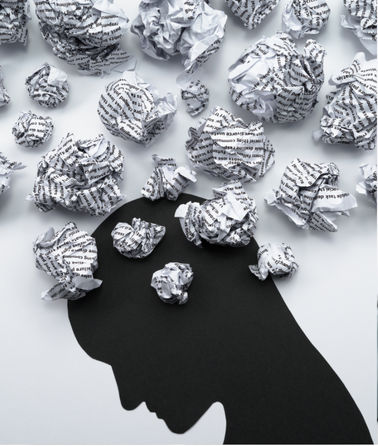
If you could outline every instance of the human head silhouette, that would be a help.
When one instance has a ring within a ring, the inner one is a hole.
[[[258,246],[254,239],[244,248],[234,248],[207,244],[201,249],[187,241],[174,214],[179,204],[203,200],[183,193],[176,202],[161,200],[153,202],[143,198],[127,203],[109,216],[94,233],[99,251],[99,267],[95,276],[104,280],[101,287],[88,293],[86,297],[68,304],[70,322],[79,343],[90,356],[112,366],[123,406],[127,410],[135,409],[142,401],[176,433],[182,433],[191,428],[214,402],[219,401],[224,405],[227,423],[225,443],[316,443],[366,444],[372,441],[363,417],[346,388],[325,360],[308,340],[289,311],[270,277],[262,282],[249,272],[248,265],[256,262]],[[118,222],[131,223],[133,217],[166,226],[166,235],[150,256],[143,259],[130,259],[123,256],[113,247],[111,233]],[[189,299],[186,305],[169,305],[162,302],[150,284],[153,273],[172,261],[190,264],[194,272],[194,279],[188,291]]]

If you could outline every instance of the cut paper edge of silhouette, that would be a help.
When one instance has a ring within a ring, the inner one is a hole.
[[[85,298],[68,303],[69,319],[78,342],[89,356],[111,365],[116,379],[122,406],[127,410],[133,410],[143,402],[175,433],[184,433],[195,424],[215,401],[223,403],[227,422],[224,444],[373,444],[363,416],[342,381],[307,338],[284,302],[271,277],[262,282],[249,272],[248,265],[256,261],[258,246],[253,238],[248,246],[236,248],[205,244],[203,250],[187,240],[174,214],[178,206],[189,201],[203,202],[202,198],[183,193],[175,202],[162,199],[153,202],[143,197],[125,204],[111,214],[93,233],[98,247],[99,267],[94,276],[104,281],[101,287],[88,293]],[[118,222],[130,223],[134,217],[165,226],[167,234],[150,256],[143,259],[130,259],[121,255],[113,246],[111,232]],[[189,300],[186,305],[166,305],[156,298],[156,291],[150,286],[152,273],[170,262],[189,263],[194,270],[194,278],[189,290]]]

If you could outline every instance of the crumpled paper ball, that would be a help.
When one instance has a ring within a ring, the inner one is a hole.
[[[362,182],[358,183],[356,187],[356,191],[361,194],[366,195],[369,200],[377,205],[377,164],[373,165],[367,164],[362,164],[360,167],[360,171],[364,178]]]
[[[270,141],[264,134],[263,124],[259,122],[252,122],[247,126],[242,119],[236,117],[231,113],[219,107],[215,107],[208,118],[199,120],[196,126],[189,129],[190,139],[186,141],[186,149],[188,157],[194,167],[199,168],[214,176],[221,176],[230,180],[237,180],[241,182],[254,182],[259,178],[264,176],[266,172],[274,163],[274,149]]]
[[[300,228],[333,232],[337,232],[337,227],[334,221],[340,215],[349,216],[349,210],[358,206],[355,197],[348,193],[338,189],[339,171],[338,167],[333,163],[312,163],[304,162],[297,158],[290,163],[286,168],[281,180],[280,186],[278,190],[271,189],[265,196],[265,200],[269,206],[275,206]]]
[[[158,136],[166,130],[170,126],[177,111],[177,96],[170,93],[163,97],[159,97],[157,89],[151,85],[144,82],[136,72],[124,72],[122,78],[107,85],[105,93],[101,95],[97,111],[102,122],[112,135],[121,137],[141,144],[146,147],[152,144]]]
[[[174,262],[170,262],[164,266],[164,268],[155,272],[152,277],[151,286],[156,289],[159,297],[163,302],[171,304],[178,303],[180,305],[185,304],[188,300],[188,295],[187,290],[191,284],[193,279],[193,271],[189,264]]]
[[[38,169],[32,192],[27,198],[28,201],[33,201],[39,210],[46,212],[55,208],[58,204],[72,211],[80,211],[87,212],[91,215],[101,216],[111,211],[119,201],[126,197],[120,193],[119,183],[123,180],[124,158],[119,148],[107,141],[102,134],[91,140],[75,140],[73,133],[69,133],[62,140],[58,147],[44,155],[38,165]]]
[[[357,53],[351,65],[332,76],[329,83],[335,85],[337,89],[326,96],[327,103],[323,110],[323,115],[320,122],[320,129],[312,133],[314,138],[328,144],[354,144],[358,149],[371,150],[376,149],[377,131],[377,73],[376,60],[365,61],[365,53]]]
[[[117,6],[110,0],[67,0],[63,2],[58,2],[54,0],[35,0],[35,11],[39,21],[39,26],[43,37],[52,47],[55,55],[69,64],[77,66],[80,73],[88,75],[102,75],[109,72],[116,67],[127,62],[135,66],[135,58],[120,48],[120,42],[128,27],[128,19],[122,9]]]
[[[20,162],[13,162],[8,160],[2,152],[0,152],[0,195],[1,195],[10,188],[11,175],[15,170],[19,170],[27,167]]]
[[[9,103],[10,101],[10,97],[5,87],[3,82],[4,80],[4,76],[2,71],[2,67],[0,65],[0,107],[5,105]]]
[[[195,116],[203,111],[207,105],[209,101],[209,91],[207,87],[199,81],[191,82],[187,88],[181,91],[181,97],[186,103],[188,108],[186,110],[191,116]]]
[[[190,76],[218,50],[223,39],[227,17],[224,12],[214,9],[203,0],[148,0],[140,2],[138,15],[131,25],[131,32],[139,36],[143,52],[154,58],[161,60],[167,60],[171,57],[179,54],[183,55],[182,62],[185,68],[185,74]]]
[[[97,248],[95,239],[83,231],[78,230],[76,224],[72,222],[67,224],[60,230],[55,233],[54,229],[50,228],[36,239],[33,245],[33,250],[35,255],[36,267],[55,278],[59,283],[54,286],[49,290],[42,293],[42,299],[50,301],[61,299],[76,300],[85,296],[87,291],[97,288],[101,285],[102,281],[98,279],[93,278],[93,273],[98,268],[97,253]]]
[[[249,265],[250,271],[262,281],[266,279],[269,273],[278,277],[292,277],[298,268],[298,264],[296,263],[294,255],[290,246],[284,243],[280,244],[269,244],[261,245],[257,253],[257,258],[258,262],[257,265]]]
[[[45,118],[32,113],[31,111],[25,112],[21,111],[17,121],[12,129],[12,133],[14,136],[16,143],[26,147],[33,148],[37,147],[48,141],[51,136],[54,126],[51,118],[47,117]]]
[[[282,17],[283,27],[283,31],[290,34],[297,39],[301,38],[309,34],[318,34],[328,21],[331,11],[326,1],[327,0],[290,0],[286,5]]]
[[[244,25],[245,26],[252,30],[258,26],[263,20],[278,4],[279,0],[225,0],[226,4],[230,7],[232,12],[243,21]]]
[[[213,188],[214,198],[205,201],[201,204],[196,202],[190,202],[180,205],[175,213],[175,217],[179,218],[181,226],[186,237],[190,242],[194,242],[196,246],[202,247],[202,240],[215,244],[226,246],[238,247],[248,245],[255,231],[258,217],[255,201],[247,195],[241,183],[237,181],[230,181],[217,188]]]
[[[325,52],[324,48],[314,40],[308,40],[305,45],[303,55],[299,53],[292,37],[279,31],[277,34],[269,38],[264,37],[255,44],[248,48],[229,69],[229,79],[231,96],[237,105],[249,111],[261,120],[276,123],[294,122],[306,118],[313,110],[318,101],[317,97],[324,81],[323,63]]]
[[[152,174],[144,186],[141,191],[142,195],[152,201],[165,197],[169,200],[175,201],[191,182],[196,182],[196,172],[192,171],[186,166],[178,166],[176,162],[173,158],[162,158],[155,154],[152,157],[155,164],[155,168]]]
[[[359,39],[361,43],[372,55],[377,56],[377,0],[344,0],[344,6],[347,8],[346,15],[341,15],[341,25],[345,28],[351,30]]]
[[[2,0],[0,4],[0,45],[6,43],[12,43],[19,42],[26,46],[29,32],[26,27],[28,21],[31,20],[30,7],[29,0]]]
[[[113,246],[123,255],[129,258],[141,259],[146,257],[152,253],[152,252],[165,235],[166,229],[164,226],[148,222],[145,221],[139,218],[133,218],[131,225],[121,222],[116,225],[111,234],[113,241]]]
[[[67,74],[63,71],[47,63],[45,63],[26,78],[25,83],[27,87],[29,95],[32,99],[38,102],[41,106],[51,108],[56,108],[58,104],[62,102],[67,98],[69,90],[67,79]]]

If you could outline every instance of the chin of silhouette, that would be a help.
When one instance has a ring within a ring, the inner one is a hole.
[[[225,409],[227,424],[225,443],[252,444],[311,444],[366,444],[372,441],[363,417],[344,385],[325,360],[308,340],[296,322],[270,278],[262,282],[249,272],[248,265],[256,262],[257,244],[253,239],[247,247],[231,248],[207,244],[201,249],[187,241],[174,214],[180,203],[204,200],[183,193],[176,202],[161,200],[154,202],[141,198],[126,204],[109,216],[93,234],[97,241],[100,265],[95,275],[103,280],[103,285],[82,299],[68,303],[70,321],[79,344],[93,358],[112,365],[122,404],[129,411],[145,401],[149,410],[165,421],[173,432],[182,433],[189,429],[214,402],[220,401]],[[133,217],[164,225],[167,230],[165,237],[152,254],[144,259],[127,259],[112,246],[111,232],[118,222],[131,222]],[[164,304],[150,285],[152,274],[172,260],[190,264],[194,272],[188,303],[180,306]]]

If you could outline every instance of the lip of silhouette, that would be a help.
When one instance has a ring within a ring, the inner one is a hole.
[[[156,408],[151,406],[151,404],[146,401],[145,402],[146,406],[149,411],[150,412],[155,414],[158,419],[164,419],[161,416],[160,417]]]

